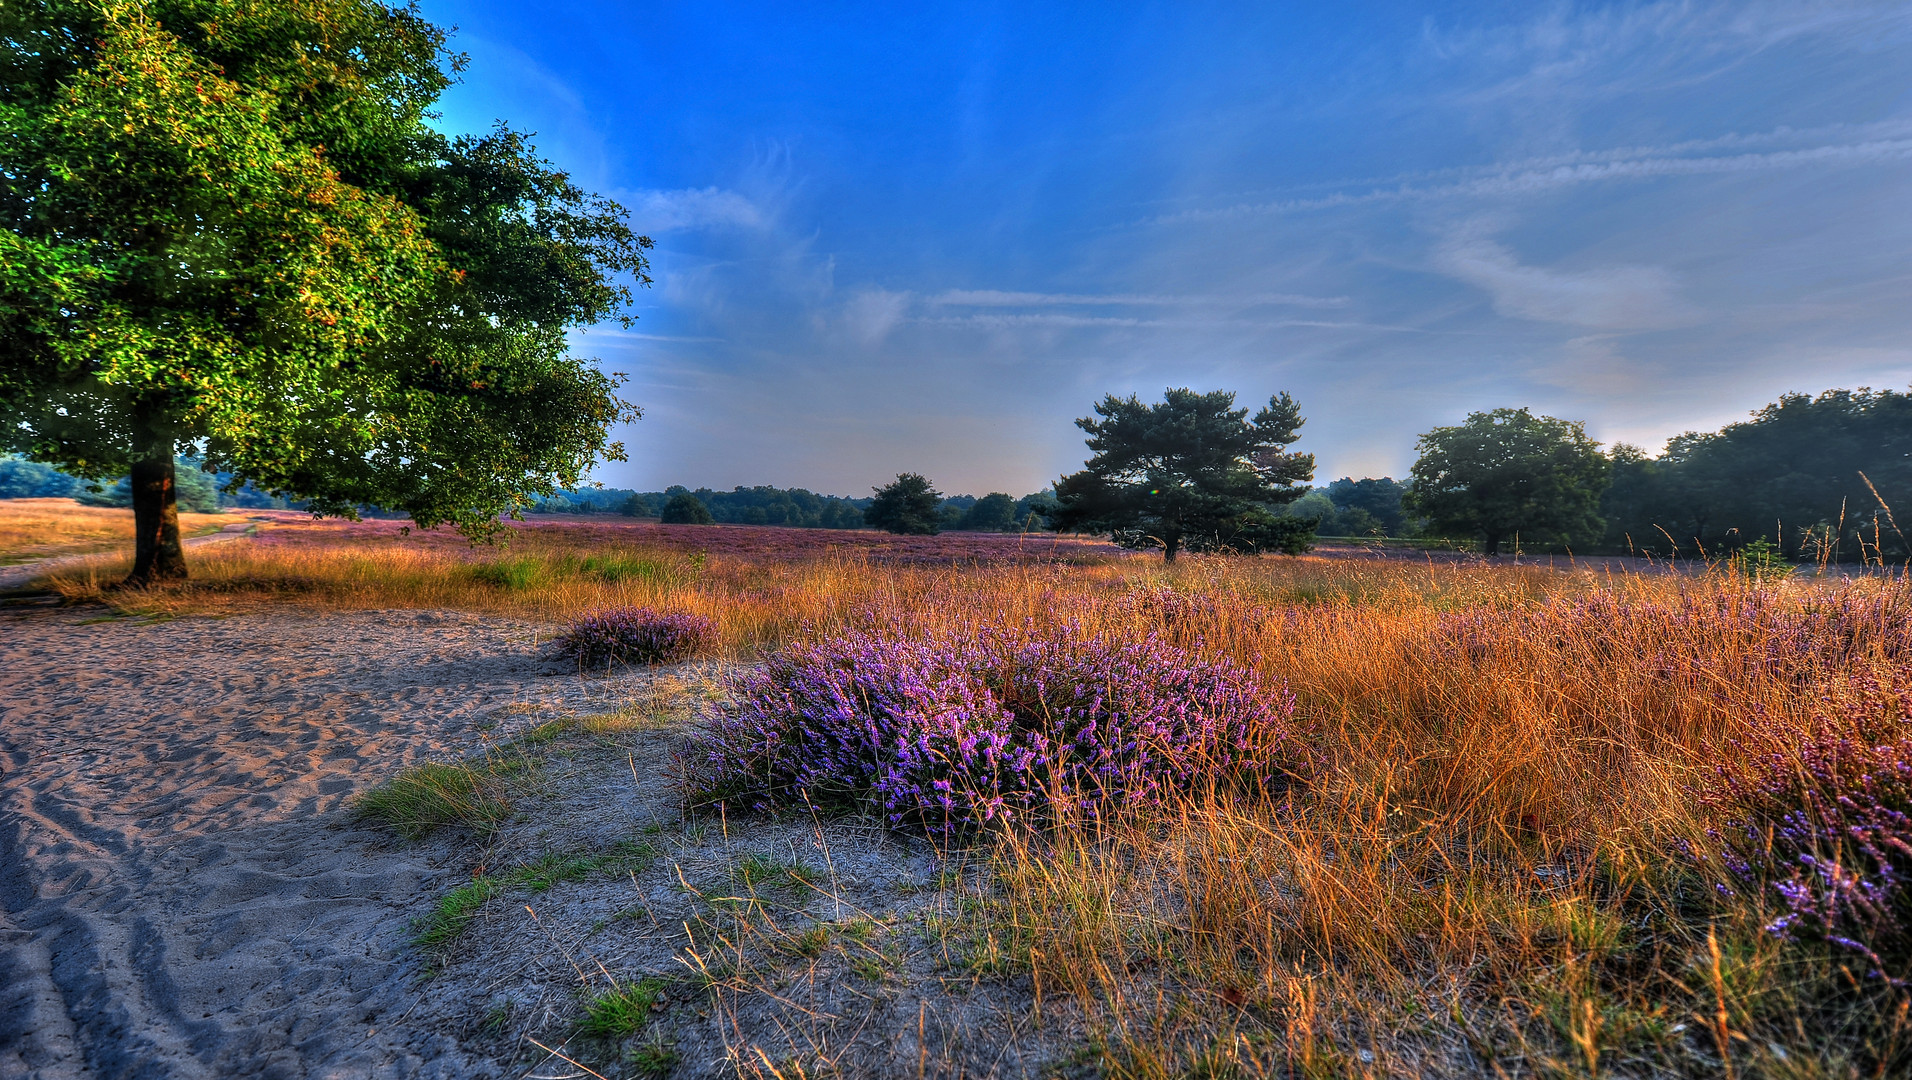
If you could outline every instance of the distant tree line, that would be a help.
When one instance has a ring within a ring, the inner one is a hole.
[[[1744,420],[1710,433],[1688,432],[1672,437],[1657,458],[1624,442],[1602,452],[1578,423],[1509,408],[1473,414],[1462,424],[1424,434],[1403,503],[1422,535],[1474,540],[1491,554],[1512,541],[1527,546],[1719,559],[1760,543],[1787,559],[1905,562],[1912,552],[1893,514],[1892,501],[1912,502],[1912,394],[1864,389],[1786,395]]]
[[[1511,547],[1720,558],[1763,541],[1784,558],[1903,562],[1912,551],[1892,510],[1912,510],[1912,393],[1864,389],[1788,395],[1719,432],[1679,434],[1656,457],[1623,442],[1603,451],[1579,423],[1512,408],[1472,413],[1459,425],[1434,428],[1420,437],[1416,462],[1406,479],[1344,477],[1312,488],[1312,456],[1288,452],[1303,421],[1293,400],[1279,394],[1251,419],[1228,392],[1168,391],[1160,404],[1108,397],[1082,422],[1095,456],[1051,490],[1028,495],[945,495],[919,474],[904,473],[866,498],[850,498],[768,486],[645,492],[615,488],[564,489],[530,504],[531,513],[615,513],[670,522],[884,529],[895,532],[1068,530],[1106,532],[1119,543],[1170,550],[1298,551],[1314,537],[1410,537],[1463,542],[1493,554]],[[87,481],[17,455],[0,455],[0,498],[71,497],[99,505],[129,505],[130,481]],[[179,506],[201,512],[224,507],[308,507],[243,484],[187,455],[176,463]]]
[[[133,499],[130,475],[114,480],[89,481],[66,473],[50,465],[33,461],[16,454],[0,454],[0,498],[72,498],[90,506],[131,507]],[[205,472],[198,458],[182,456],[175,460],[175,490],[178,510],[195,513],[213,513],[225,508],[282,509],[307,509],[302,500],[289,500],[260,491],[248,482],[225,491],[235,478],[231,472]],[[361,508],[376,515],[376,508]]]
[[[607,487],[561,491],[532,503],[530,513],[615,514],[632,517],[655,517],[668,524],[733,524],[845,529],[884,527],[866,520],[867,510],[877,501],[876,496],[857,498],[818,494],[801,488],[784,489],[771,486],[737,487],[729,491],[675,485],[658,493]],[[1019,497],[997,492],[980,497],[963,494],[947,496],[934,492],[930,507],[923,512],[922,531],[1016,531],[1047,528],[1056,501],[1051,491]]]
[[[1417,458],[1407,479],[1346,477],[1311,489],[1312,456],[1288,452],[1303,422],[1293,400],[1281,393],[1251,419],[1229,393],[1169,389],[1157,405],[1109,396],[1095,407],[1098,416],[1078,420],[1093,454],[1083,470],[1060,481],[1057,527],[1106,532],[1119,544],[1160,548],[1170,560],[1178,549],[1240,552],[1305,550],[1312,536],[1410,536],[1461,542],[1493,555],[1508,549],[1601,551],[1721,559],[1750,548],[1793,559],[1912,561],[1912,549],[1893,514],[1892,499],[1912,505],[1912,394],[1862,389],[1790,395],[1715,433],[1681,433],[1656,457],[1623,443],[1604,451],[1579,422],[1508,408],[1472,413],[1459,425],[1434,428],[1419,437]]]

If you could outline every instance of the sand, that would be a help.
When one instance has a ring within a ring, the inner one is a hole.
[[[766,1061],[793,1075],[1035,1077],[1081,1042],[1066,1008],[1045,1009],[1046,1027],[1031,1025],[1029,978],[977,977],[946,928],[962,901],[943,884],[964,858],[861,817],[688,813],[672,776],[698,701],[712,700],[721,663],[581,675],[550,658],[547,628],[459,612],[326,613],[266,612],[157,622],[106,616],[101,608],[0,608],[0,1078],[586,1077],[573,1058],[605,1077],[770,1075]],[[494,832],[451,829],[411,842],[357,815],[350,799],[412,764],[474,756],[513,760],[512,817]],[[646,979],[668,983],[668,997],[639,1030],[614,1040],[583,1036],[576,1025],[593,996]],[[501,885],[446,947],[417,945],[418,919],[479,873]],[[524,868],[636,849],[641,855],[547,885],[527,881]],[[752,887],[740,874],[751,863],[798,867],[807,884],[781,879]],[[791,948],[803,933],[823,934],[822,948]]]
[[[467,753],[482,740],[531,723],[539,708],[571,708],[618,693],[617,681],[546,677],[528,626],[457,613],[267,614],[151,623],[85,611],[0,612],[0,1077],[469,1077],[503,1075],[496,1063],[469,1054],[431,1023],[406,1023],[425,958],[407,944],[409,920],[467,872],[444,846],[408,846],[353,820],[346,800],[410,763]]]

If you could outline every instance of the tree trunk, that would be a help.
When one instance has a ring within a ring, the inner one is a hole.
[[[150,449],[148,456],[132,466],[130,481],[135,518],[136,544],[133,568],[123,585],[137,587],[160,581],[185,579],[187,574],[179,528],[176,500],[174,460],[171,445]]]
[[[1165,563],[1175,562],[1180,545],[1180,535],[1171,535],[1164,540]]]
[[[1484,536],[1484,555],[1497,556],[1499,552],[1500,542],[1500,534],[1488,531]]]

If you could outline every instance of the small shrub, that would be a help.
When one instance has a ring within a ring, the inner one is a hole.
[[[408,768],[357,798],[356,807],[359,814],[384,822],[408,840],[422,840],[438,827],[458,825],[486,831],[503,821],[510,811],[503,794],[503,784],[494,773],[467,765],[430,763]]]
[[[1738,770],[1723,770],[1708,798],[1730,807],[1727,826],[1717,834],[1725,846],[1725,868],[1746,886],[1774,889],[1785,911],[1766,928],[1779,937],[1817,939],[1864,956],[1875,974],[1897,983],[1912,966],[1912,687],[1882,687],[1876,680],[1861,677],[1849,699],[1821,709],[1813,733],[1796,750],[1767,752]]]
[[[558,641],[560,650],[587,667],[612,662],[659,664],[685,660],[716,645],[717,631],[711,620],[689,613],[662,613],[635,607],[605,610],[576,619]]]
[[[739,675],[732,686],[733,708],[708,718],[701,736],[701,772],[693,781],[705,795],[737,796],[760,808],[801,801],[879,806],[892,823],[947,833],[1061,808],[1094,816],[1106,807],[1147,805],[1218,778],[1281,782],[1305,757],[1293,729],[1294,697],[1283,687],[1269,687],[1232,661],[1201,657],[1154,637],[1122,643],[1068,629],[1031,635],[989,630],[970,638],[913,638],[884,631],[856,633],[777,651],[761,669]]]

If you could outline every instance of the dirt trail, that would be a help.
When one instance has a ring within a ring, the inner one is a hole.
[[[346,799],[410,763],[471,752],[487,734],[506,736],[539,709],[609,707],[619,681],[542,677],[529,626],[459,613],[269,614],[150,623],[46,610],[0,614],[0,1077],[484,1077],[500,1070],[406,1016],[418,1003],[419,954],[405,945],[408,920],[463,872],[437,848],[406,848],[351,822]]]

